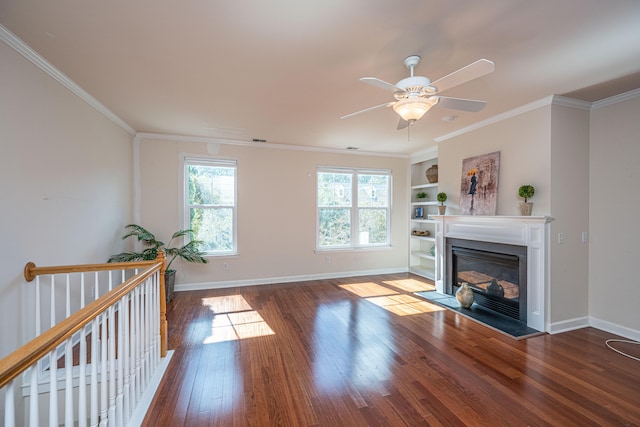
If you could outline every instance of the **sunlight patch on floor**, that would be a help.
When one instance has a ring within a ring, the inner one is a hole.
[[[341,288],[346,290],[359,296],[364,298],[368,297],[398,294],[398,292],[392,290],[386,287],[376,284],[372,282],[367,282],[365,283],[357,283],[342,285],[340,285]]]
[[[371,282],[364,282],[341,285],[339,287],[352,293],[376,305],[397,315],[402,316],[440,311],[445,309],[441,307],[410,295],[402,294],[390,288]],[[391,286],[406,292],[411,292],[435,290],[434,286],[412,279],[404,279],[406,280],[385,281],[384,284]]]
[[[203,306],[207,306],[214,314],[212,325],[211,335],[202,342],[208,344],[271,335],[275,334],[259,313],[252,308],[241,295],[231,295],[231,296],[203,298],[202,302]]]
[[[406,292],[417,292],[432,291],[436,290],[435,286],[415,279],[403,279],[401,280],[384,281],[383,283]]]
[[[387,310],[397,315],[402,316],[441,311],[445,308],[408,295],[392,295],[390,296],[374,297],[366,298],[366,300]]]

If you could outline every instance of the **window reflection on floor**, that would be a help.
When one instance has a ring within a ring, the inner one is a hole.
[[[208,344],[271,335],[275,334],[258,312],[254,310],[241,295],[229,295],[231,296],[203,298],[202,305],[207,306],[215,314],[212,323],[211,335],[202,342]]]
[[[372,282],[363,282],[340,285],[341,288],[357,295],[363,298],[367,301],[383,308],[397,315],[402,316],[445,310],[440,306],[436,305],[411,295],[401,294],[397,291],[385,286],[380,285]],[[413,279],[387,281],[383,283],[397,289],[407,292],[429,291],[435,290],[435,286]]]

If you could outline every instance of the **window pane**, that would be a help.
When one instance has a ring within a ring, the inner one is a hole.
[[[351,206],[352,190],[352,175],[344,173],[326,173],[322,172],[318,174],[318,206]]]
[[[319,246],[351,246],[351,231],[350,209],[338,209],[324,208],[319,210]]]
[[[359,232],[360,244],[384,244],[388,243],[387,224],[387,209],[359,209],[359,222],[360,228]]]
[[[191,205],[234,205],[235,190],[234,186],[235,182],[235,168],[227,167],[195,165],[188,165],[188,193],[188,203]]]
[[[389,207],[389,176],[383,175],[358,175],[358,207]]]
[[[201,250],[208,252],[233,251],[233,209],[229,208],[190,208],[190,220],[191,228],[194,232],[194,239],[201,240],[205,243],[201,246]]]

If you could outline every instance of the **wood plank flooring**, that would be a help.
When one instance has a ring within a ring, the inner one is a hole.
[[[432,289],[431,282],[409,273],[177,293],[168,308],[169,348],[176,351],[143,426],[544,426],[640,426],[640,363],[606,348],[605,340],[616,336],[591,328],[519,341],[413,296],[413,292]],[[640,346],[618,343],[615,347],[640,357]]]

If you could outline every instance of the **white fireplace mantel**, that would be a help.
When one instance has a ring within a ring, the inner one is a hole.
[[[436,258],[435,279],[436,287],[439,292],[444,292],[445,268],[446,264],[445,255],[445,242],[447,238],[453,238],[525,246],[527,250],[527,326],[540,331],[548,331],[549,325],[549,261],[550,223],[554,217],[542,216],[463,216],[433,215],[432,219],[436,220]]]

